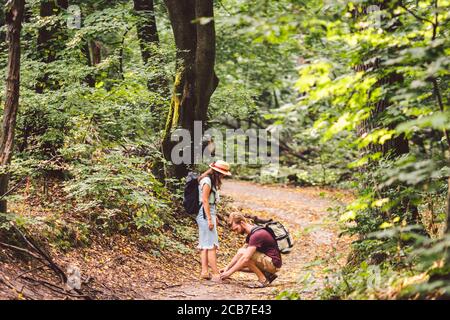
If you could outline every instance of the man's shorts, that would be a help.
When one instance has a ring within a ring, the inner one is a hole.
[[[255,262],[256,265],[260,270],[272,273],[275,273],[279,271],[279,268],[276,268],[273,263],[272,258],[258,251],[257,251],[252,255],[251,260]]]

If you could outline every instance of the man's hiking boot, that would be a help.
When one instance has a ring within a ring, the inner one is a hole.
[[[255,288],[253,289],[259,288],[263,288],[267,287],[270,283],[269,280],[266,279],[264,282],[256,281],[256,282],[249,285],[248,284],[248,288]]]
[[[278,276],[275,274],[268,272],[264,271],[266,272],[263,272],[269,284],[273,282]]]

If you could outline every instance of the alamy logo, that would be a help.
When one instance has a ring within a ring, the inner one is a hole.
[[[383,15],[383,13],[378,5],[372,5],[368,7],[367,7],[366,11],[368,16],[369,21],[373,27],[378,29],[381,28],[381,23]]]
[[[222,159],[232,164],[278,164],[279,156],[279,130],[249,129],[245,131],[242,129],[229,129],[225,130],[225,134],[220,130],[211,128],[202,133],[202,121],[195,121],[194,125],[193,138],[190,131],[186,129],[178,129],[173,132],[170,140],[177,143],[171,152],[171,161],[175,164],[197,164],[211,161],[214,157]]]
[[[75,5],[70,5],[67,9],[67,16],[68,14],[67,21],[67,27],[70,29],[80,29],[81,27],[81,10],[79,6]]]

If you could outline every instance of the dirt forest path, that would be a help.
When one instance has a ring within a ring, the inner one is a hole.
[[[326,285],[326,281],[334,276],[334,270],[345,262],[348,250],[349,239],[338,237],[339,230],[336,223],[336,217],[328,209],[339,204],[332,192],[326,192],[310,188],[293,188],[278,186],[265,186],[249,182],[237,181],[230,180],[225,182],[221,194],[230,197],[233,201],[232,205],[247,214],[273,218],[283,223],[288,227],[296,242],[292,252],[288,255],[283,255],[283,266],[278,275],[277,279],[268,288],[254,289],[247,287],[257,279],[254,275],[242,273],[235,273],[227,283],[219,284],[204,280],[191,281],[152,293],[150,299],[212,299],[216,300],[237,299],[269,299],[286,290],[294,290],[298,292],[301,299],[317,299],[319,291]],[[223,265],[227,262],[219,251],[218,255],[219,265]]]

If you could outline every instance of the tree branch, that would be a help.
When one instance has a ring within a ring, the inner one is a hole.
[[[434,22],[426,18],[420,16],[413,11],[407,7],[402,3],[401,2],[399,6],[416,18],[418,20],[423,22],[427,22],[433,25],[433,26],[435,25]]]

